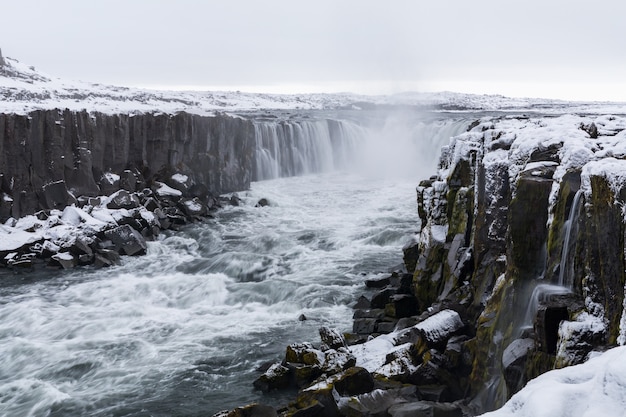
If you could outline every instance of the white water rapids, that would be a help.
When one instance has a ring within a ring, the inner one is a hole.
[[[124,259],[121,266],[98,270],[83,268],[67,273],[43,270],[36,275],[0,277],[0,363],[0,416],[209,416],[218,411],[256,401],[277,404],[286,402],[279,394],[266,395],[253,391],[252,382],[259,374],[255,369],[264,362],[281,360],[287,343],[318,340],[317,329],[323,325],[350,330],[352,315],[349,305],[364,291],[364,275],[387,271],[401,262],[401,247],[418,228],[415,200],[416,182],[434,173],[435,160],[414,161],[412,176],[377,175],[374,165],[348,172],[334,172],[256,182],[248,191],[239,194],[245,204],[220,210],[212,220],[187,226],[181,232],[167,233],[158,242],[150,242],[147,256]],[[444,144],[450,135],[447,131],[427,148]],[[269,199],[269,207],[253,207],[261,197]],[[457,131],[468,123],[455,122]],[[439,147],[426,155],[437,155]],[[397,161],[407,163],[401,154]],[[302,313],[308,320],[297,320]]]

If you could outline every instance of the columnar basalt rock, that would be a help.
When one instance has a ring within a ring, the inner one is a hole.
[[[0,173],[2,177],[2,192],[12,199],[10,213],[16,218],[48,207],[42,194],[43,186],[62,180],[74,196],[96,196],[116,191],[119,187],[130,188],[150,185],[155,181],[167,181],[173,173],[181,173],[190,177],[189,197],[205,197],[209,190],[216,195],[248,188],[252,175],[255,142],[252,122],[236,117],[221,115],[209,117],[180,113],[175,115],[161,114],[111,115],[96,113],[51,110],[31,112],[27,115],[0,114]],[[135,172],[136,183],[129,182],[128,172]]]

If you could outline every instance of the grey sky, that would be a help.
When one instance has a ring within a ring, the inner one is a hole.
[[[280,92],[315,91],[352,91],[370,93],[396,92],[402,90],[450,90],[467,92],[568,98],[626,100],[626,50],[625,43],[626,2],[618,0],[571,1],[441,0],[319,0],[306,2],[295,0],[220,0],[216,1],[172,0],[21,0],[4,2],[0,8],[0,47],[5,54],[59,77],[115,84],[166,87],[190,87],[231,88]]]

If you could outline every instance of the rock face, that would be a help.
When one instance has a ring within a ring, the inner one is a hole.
[[[625,342],[624,288],[625,278],[624,213],[622,209],[626,196],[626,154],[624,148],[626,120],[610,116],[598,116],[594,120],[570,115],[552,119],[500,119],[479,121],[466,133],[452,139],[451,145],[443,150],[438,175],[421,183],[418,189],[418,212],[423,223],[413,281],[420,307],[446,302],[464,308],[473,319],[476,335],[468,344],[472,357],[472,371],[465,387],[476,411],[485,411],[499,407],[528,380],[550,369],[582,362],[593,348]]]
[[[73,196],[94,196],[112,193],[122,187],[131,192],[151,185],[156,181],[168,182],[175,173],[187,176],[189,182],[184,196],[205,198],[208,190],[216,195],[248,188],[252,175],[255,142],[253,123],[240,118],[223,115],[207,117],[181,113],[174,115],[161,114],[111,115],[96,113],[50,110],[32,112],[28,115],[0,114],[0,185],[2,193],[12,200],[0,212],[0,221],[6,220],[7,214],[16,218],[44,209],[54,208],[67,202],[62,190],[52,189],[53,185],[62,181]]]
[[[353,333],[345,336],[348,345],[337,350],[355,357],[347,366],[324,369],[328,356],[309,345],[295,345],[281,366],[289,362],[294,369],[307,369],[297,384],[301,389],[296,400],[280,411],[280,415],[360,416],[379,415],[475,415],[499,407],[531,379],[549,370],[584,363],[591,352],[626,342],[625,284],[626,280],[626,211],[626,118],[562,116],[557,118],[487,118],[472,124],[467,132],[452,139],[450,146],[443,149],[437,175],[421,182],[417,188],[418,214],[422,225],[421,234],[404,247],[405,271],[366,281],[372,299],[359,298],[354,315]],[[339,382],[346,374],[356,378],[361,389],[343,390]],[[321,333],[326,345],[334,344],[335,334],[325,329]],[[371,385],[366,370],[374,377]]]

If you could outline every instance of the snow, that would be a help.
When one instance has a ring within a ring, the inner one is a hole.
[[[440,312],[428,318],[414,326],[413,327],[429,341],[433,343],[438,343],[442,341],[453,333],[461,329],[464,325],[459,315],[456,311],[447,309]]]
[[[199,212],[201,211],[203,207],[202,204],[197,201],[192,200],[188,200],[184,202],[184,204],[190,211],[195,212]]]
[[[182,196],[182,192],[171,187],[165,184],[160,182],[156,182],[159,188],[155,191],[158,196]]]
[[[40,233],[28,232],[13,227],[0,225],[0,232],[2,235],[2,239],[0,239],[0,251],[12,251],[20,248],[25,245],[37,242],[37,241],[42,240],[42,236]]]
[[[602,177],[607,180],[610,188],[617,198],[620,191],[626,184],[626,160],[616,159],[612,157],[608,157],[597,161],[592,161],[584,166],[581,175],[582,187],[586,198],[590,198],[592,193],[591,184],[591,177]]]
[[[463,324],[458,313],[452,310],[443,310],[430,317],[412,327],[396,331],[376,337],[362,344],[350,346],[350,351],[356,358],[356,365],[364,368],[371,372],[381,373],[388,376],[385,372],[392,372],[395,370],[390,367],[386,368],[384,367],[388,354],[406,349],[408,345],[402,344],[398,346],[399,341],[405,340],[407,334],[418,332],[423,335],[431,342],[438,342],[449,336],[455,331],[463,327]]]
[[[617,347],[594,357],[582,364],[548,372],[532,380],[521,391],[516,394],[500,409],[483,415],[485,417],[624,417],[626,413],[626,347]]]
[[[386,361],[387,354],[394,349],[396,341],[397,332],[379,336],[371,340],[359,345],[350,346],[350,351],[356,358],[356,365],[364,368],[370,372],[373,372],[382,367]]]
[[[448,229],[448,225],[432,225],[430,228],[431,235],[433,240],[440,243],[445,243]]]
[[[626,113],[626,103],[599,102],[595,103],[569,102],[554,100],[522,98],[509,98],[497,95],[477,95],[447,92],[431,93],[406,93],[383,96],[368,96],[349,93],[327,94],[273,94],[209,91],[164,91],[104,85],[80,81],[63,80],[40,72],[12,58],[5,57],[6,65],[0,69],[0,112],[26,114],[34,110],[59,108],[77,111],[85,110],[110,114],[167,113],[172,114],[183,111],[195,114],[209,115],[219,111],[256,111],[266,109],[286,110],[313,109],[360,108],[359,103],[368,103],[384,106],[417,106],[438,110],[491,110],[510,111],[539,110],[545,113],[583,112],[588,113]]]
[[[183,184],[184,184],[188,181],[188,177],[189,176],[178,173],[171,176],[171,179],[178,183]]]
[[[61,261],[61,260],[70,261],[74,260],[74,256],[67,252],[61,252],[52,256],[53,259]]]
[[[103,174],[104,178],[108,181],[109,184],[114,184],[120,181],[120,176],[116,174],[109,172],[107,172]]]

